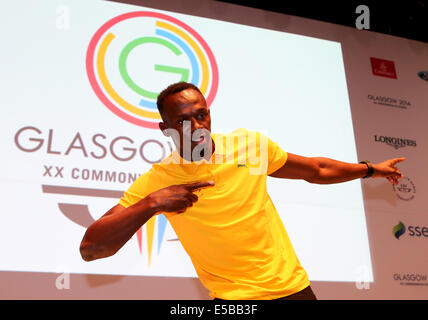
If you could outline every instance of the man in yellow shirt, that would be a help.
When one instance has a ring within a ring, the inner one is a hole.
[[[327,184],[344,182],[359,178],[385,177],[392,183],[397,184],[402,175],[395,165],[405,158],[392,159],[373,165],[369,162],[354,164],[318,157],[309,158],[285,152],[274,142],[257,132],[239,129],[229,134],[211,134],[211,117],[205,99],[197,87],[188,83],[180,82],[167,87],[158,97],[158,108],[163,121],[158,124],[163,133],[172,138],[177,149],[158,164],[154,164],[150,170],[138,178],[124,194],[119,203],[88,228],[80,246],[82,258],[86,261],[107,257],[115,254],[153,215],[162,214],[166,216],[188,254],[203,285],[209,289],[211,297],[230,300],[271,299],[316,299],[310,287],[308,276],[297,257],[281,220],[267,192],[266,180],[267,176],[292,179],[303,179],[311,183]]]

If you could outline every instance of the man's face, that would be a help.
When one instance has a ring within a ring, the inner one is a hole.
[[[210,135],[211,129],[211,123],[210,112],[207,106],[205,98],[197,91],[193,89],[187,89],[166,97],[164,104],[162,115],[163,122],[159,123],[159,127],[164,133],[166,132],[172,137],[177,149],[183,158],[190,161],[199,161],[201,157],[208,158],[212,155],[206,150],[211,150],[212,140]]]

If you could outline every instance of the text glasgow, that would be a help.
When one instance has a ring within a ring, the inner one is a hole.
[[[394,280],[407,281],[426,281],[427,279],[427,275],[417,274],[397,274],[397,273],[393,275]]]
[[[167,141],[168,147],[158,140],[152,139],[145,140],[141,144],[137,144],[130,137],[122,136],[116,137],[109,142],[106,135],[99,133],[93,134],[89,141],[78,132],[68,139],[65,146],[55,140],[54,130],[50,128],[46,134],[37,127],[27,126],[19,129],[16,133],[14,139],[17,148],[25,152],[35,152],[44,150],[47,154],[62,155],[68,156],[71,152],[76,153],[86,158],[90,157],[96,159],[101,159],[106,158],[109,154],[115,159],[121,161],[130,161],[139,156],[144,161],[151,164],[160,162],[167,155],[167,148],[172,153],[172,145]],[[153,159],[153,154],[160,155]],[[156,152],[152,152],[155,147]],[[149,152],[145,151],[148,148]]]

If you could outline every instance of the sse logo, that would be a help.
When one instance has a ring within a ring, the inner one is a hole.
[[[120,15],[108,21],[97,30],[89,44],[86,57],[86,66],[88,78],[95,93],[105,106],[116,115],[129,122],[147,128],[158,129],[158,123],[161,119],[156,104],[156,100],[161,90],[171,83],[180,81],[189,82],[199,87],[206,99],[208,107],[213,103],[218,87],[218,70],[216,61],[211,50],[203,38],[192,28],[178,19],[157,12],[139,11]]]
[[[428,236],[428,227],[424,226],[415,226],[411,225],[407,227],[408,234],[409,236],[414,237],[420,237],[427,238]],[[400,221],[397,225],[393,227],[392,232],[395,238],[398,239],[403,235],[405,234],[406,230],[405,224]]]

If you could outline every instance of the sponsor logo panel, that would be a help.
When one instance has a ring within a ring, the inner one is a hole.
[[[395,79],[397,79],[397,73],[396,71],[394,62],[389,60],[382,59],[380,58],[370,57],[370,59],[372,70],[373,75],[385,77]]]
[[[396,150],[400,148],[407,147],[416,147],[417,145],[416,140],[406,138],[398,137],[392,137],[383,135],[379,135],[375,134],[374,137],[374,141],[377,143],[383,143],[396,149]]]
[[[418,75],[420,79],[427,81],[428,81],[428,71],[420,71],[416,74]]]
[[[367,95],[367,99],[372,103],[379,106],[391,107],[396,108],[403,109],[407,109],[411,107],[412,105],[410,101],[406,99],[387,96],[381,95],[371,94],[371,93]]]
[[[398,198],[405,201],[410,201],[414,199],[416,194],[416,189],[415,185],[409,177],[405,176],[405,177],[399,180],[399,184],[397,185],[393,185],[393,189]]]

